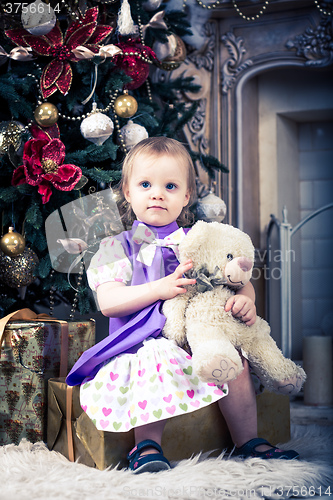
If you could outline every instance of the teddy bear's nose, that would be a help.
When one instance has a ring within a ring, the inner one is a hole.
[[[245,257],[241,257],[240,259],[239,257],[238,264],[239,266],[243,272],[248,272],[252,267],[252,261],[249,259]]]

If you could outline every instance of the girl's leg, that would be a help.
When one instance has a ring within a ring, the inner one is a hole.
[[[245,358],[243,361],[244,368],[240,375],[235,379],[228,383],[229,389],[229,394],[218,402],[221,411],[225,419],[234,444],[238,448],[250,440],[257,437],[257,414],[256,397],[247,360]],[[265,445],[261,445],[256,448],[259,451],[265,451],[271,447]]]
[[[138,427],[134,429],[135,439],[135,443],[136,445],[145,440],[149,439],[154,441],[161,445],[163,431],[167,420],[162,420]],[[156,453],[156,448],[148,448],[143,451],[142,454],[143,455],[154,453]]]
[[[161,447],[162,434],[167,420],[156,422],[135,428],[135,447],[128,453],[129,469],[135,473],[150,472],[157,472],[170,469],[170,464],[163,454]],[[153,444],[143,442],[148,440],[155,442]]]

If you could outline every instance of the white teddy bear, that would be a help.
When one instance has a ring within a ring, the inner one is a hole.
[[[187,292],[164,302],[163,312],[167,319],[163,331],[164,335],[182,345],[187,341],[192,351],[193,368],[202,380],[220,385],[237,377],[243,368],[240,352],[249,360],[251,367],[266,388],[271,391],[290,395],[298,393],[306,377],[304,370],[289,359],[285,358],[270,335],[270,328],[267,322],[258,316],[253,326],[247,326],[240,320],[233,317],[230,311],[225,313],[224,307],[227,300],[234,294],[236,289],[245,285],[251,279],[254,260],[254,248],[249,236],[240,230],[230,225],[215,222],[209,223],[198,221],[190,230],[179,246],[180,262],[192,259],[193,265],[188,277],[196,277],[197,283],[188,287]]]

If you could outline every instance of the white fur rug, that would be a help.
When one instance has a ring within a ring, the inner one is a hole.
[[[61,455],[55,452],[50,452],[43,443],[32,444],[26,441],[21,442],[19,446],[11,445],[0,447],[0,500],[51,500],[55,499],[82,500],[115,500],[143,498],[148,499],[177,500],[236,499],[240,500],[259,499],[277,499],[295,497],[305,499],[317,496],[328,500],[333,493],[333,449],[333,427],[297,426],[292,429],[292,439],[286,446],[299,450],[302,459],[294,461],[250,459],[246,460],[233,459],[223,455],[216,459],[201,455],[173,464],[172,470],[153,474],[134,475],[128,471],[115,469],[99,471],[77,463],[71,463]]]

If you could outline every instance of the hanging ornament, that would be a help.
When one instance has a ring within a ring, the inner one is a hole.
[[[124,93],[124,94],[117,97],[114,104],[114,110],[117,115],[122,118],[130,118],[136,114],[138,107],[138,103],[134,97],[125,92]]]
[[[9,227],[9,232],[2,237],[0,241],[0,248],[4,254],[10,257],[15,257],[19,255],[24,251],[25,245],[25,238],[21,234],[14,231],[14,227]]]
[[[133,90],[138,88],[145,82],[149,75],[151,61],[156,60],[156,56],[153,50],[148,46],[142,44],[136,39],[118,43],[117,46],[122,50],[123,54],[115,56],[114,61],[117,67],[125,72],[125,74],[131,77],[132,81],[126,84],[124,88],[128,90]]]
[[[120,133],[126,147],[129,150],[138,143],[142,140],[148,138],[148,133],[146,129],[142,126],[133,122],[132,120],[129,120],[127,124],[120,129]]]
[[[114,129],[114,125],[112,121],[109,117],[102,113],[97,110],[97,105],[94,101],[93,106],[92,114],[83,120],[81,123],[80,129],[83,137],[97,145],[102,145],[112,134]]]
[[[203,220],[207,222],[222,222],[225,216],[226,212],[226,206],[224,201],[220,198],[215,195],[211,192],[199,199],[196,207],[197,217],[198,219]]]
[[[145,10],[149,12],[157,10],[160,6],[162,2],[162,0],[146,0],[142,5]]]
[[[168,41],[165,43],[155,41],[153,45],[153,49],[160,63],[158,64],[162,69],[166,70],[171,71],[179,67],[182,62],[186,59],[186,49],[185,44],[181,38],[177,34],[172,33],[167,36]]]
[[[119,35],[126,36],[133,34],[137,34],[138,30],[138,26],[134,25],[134,23],[131,14],[130,6],[128,0],[122,0],[121,7],[118,13],[118,17],[117,22]]]
[[[45,4],[42,0],[34,0],[36,1],[27,6],[26,10],[22,10],[21,20],[23,28],[33,35],[37,36],[46,35],[52,30],[56,23],[56,17],[55,13],[53,9],[49,4]]]
[[[0,253],[0,280],[11,288],[18,288],[29,285],[35,280],[34,272],[39,261],[38,257],[34,251],[26,247],[22,253],[16,257],[10,257],[1,252]]]
[[[8,153],[10,145],[13,145],[16,152],[20,148],[22,141],[22,135],[25,129],[21,123],[17,121],[5,121],[0,123],[0,155],[4,155],[4,154]]]
[[[42,127],[47,128],[53,126],[58,121],[59,113],[57,107],[53,104],[49,102],[44,102],[35,109],[34,116],[36,123]]]

